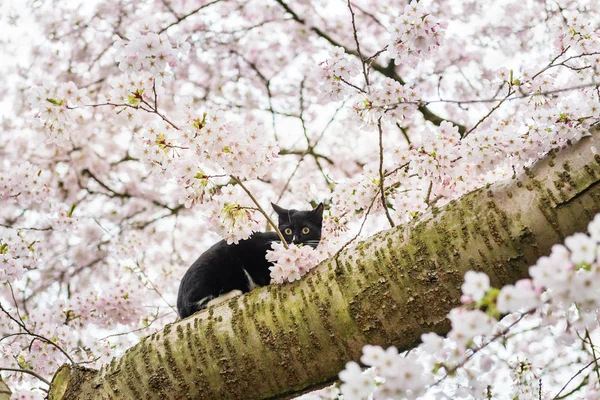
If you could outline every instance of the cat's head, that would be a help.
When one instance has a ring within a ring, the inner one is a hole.
[[[309,245],[313,248],[317,246],[321,238],[322,220],[323,209],[324,207],[322,203],[312,210],[306,211],[291,210],[284,209],[273,203],[272,204],[273,208],[278,215],[278,227],[288,244],[291,243],[299,244],[300,243]]]

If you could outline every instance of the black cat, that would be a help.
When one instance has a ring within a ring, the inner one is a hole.
[[[256,287],[268,285],[270,281],[270,272],[269,267],[273,265],[265,259],[267,250],[271,250],[271,242],[280,240],[276,232],[258,232],[236,244],[228,244],[223,240],[215,244],[201,255],[192,265],[185,274],[181,281],[178,294],[177,305],[178,312],[181,318],[186,318],[201,309],[211,304],[216,304],[242,293],[248,292]],[[301,243],[316,247],[321,239],[323,204],[319,204],[316,208],[310,211],[286,210],[272,203],[273,208],[278,215],[278,227],[287,243]]]

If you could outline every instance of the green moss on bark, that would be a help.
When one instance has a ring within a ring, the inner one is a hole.
[[[464,274],[469,268],[486,272],[495,286],[501,286],[525,277],[529,266],[567,235],[585,229],[588,222],[600,208],[600,158],[591,153],[589,147],[600,145],[596,137],[549,156],[518,178],[477,190],[410,224],[379,233],[346,249],[334,258],[324,262],[308,277],[296,283],[262,288],[169,326],[135,346],[117,361],[98,371],[84,371],[65,366],[55,375],[50,399],[124,398],[197,399],[259,399],[297,392],[334,378],[347,361],[358,358],[364,344],[394,345],[403,350],[416,346],[422,333],[432,331],[443,334],[450,328],[445,314],[458,303]]]

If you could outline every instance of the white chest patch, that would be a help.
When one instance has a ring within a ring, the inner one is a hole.
[[[249,290],[252,290],[259,286],[253,281],[253,280],[249,273],[244,269],[242,268],[247,278],[248,282]]]

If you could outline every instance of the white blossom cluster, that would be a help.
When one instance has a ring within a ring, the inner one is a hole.
[[[60,203],[55,205],[51,205],[51,213],[48,217],[49,222],[51,227],[57,231],[75,231],[77,227],[79,220],[76,216],[73,215],[74,211],[74,207],[70,207],[63,203]]]
[[[212,201],[209,207],[214,229],[231,243],[245,239],[254,231],[259,230],[259,220],[255,217],[256,205],[249,202],[246,192],[230,185],[219,188],[219,183],[228,182],[231,177],[242,181],[259,178],[265,175],[278,155],[279,149],[275,141],[262,134],[260,125],[254,123],[243,125],[227,120],[224,114],[219,112],[190,120],[189,124],[178,130],[168,123],[162,121],[151,124],[142,133],[138,143],[143,153],[143,158],[148,168],[156,171],[162,176],[176,181],[179,187],[185,190],[178,200],[187,207]]]
[[[279,148],[274,140],[263,134],[261,126],[255,122],[243,125],[233,121],[228,121],[224,113],[216,112],[205,118],[204,124],[201,120],[196,125],[192,135],[188,134],[183,144],[194,150],[202,164],[244,180],[262,177],[268,170],[273,160],[278,156]]]
[[[80,89],[72,82],[52,84],[46,81],[42,86],[36,86],[31,89],[28,98],[31,108],[35,113],[35,117],[42,127],[47,136],[47,143],[63,147],[67,146],[71,138],[71,133],[75,128],[76,124],[81,121],[82,117],[80,108],[90,103],[86,89]]]
[[[334,101],[338,101],[343,99],[348,95],[356,92],[350,85],[353,78],[357,76],[360,72],[360,66],[355,58],[346,54],[344,48],[336,47],[329,51],[327,59],[319,64],[318,72],[322,90],[322,95],[329,100]]]
[[[40,261],[40,255],[35,252],[35,248],[33,243],[29,243],[23,234],[18,234],[9,231],[1,233],[0,242],[0,283],[9,282],[21,279],[27,267]]]
[[[443,121],[440,125],[438,129],[425,131],[422,136],[421,144],[411,150],[411,154],[410,158],[415,161],[410,163],[410,171],[421,177],[428,177],[432,180],[441,183],[452,180],[454,162],[459,158],[459,152],[461,143],[458,128],[447,121]]]
[[[382,82],[372,86],[369,93],[362,93],[362,99],[352,106],[354,111],[363,123],[362,128],[369,131],[373,131],[377,130],[381,120],[386,121],[396,122],[410,119],[418,108],[418,101],[420,93],[416,90],[408,85],[402,85],[397,81],[386,77]]]
[[[379,346],[367,345],[363,347],[363,353],[361,357],[361,362],[372,369],[364,373],[359,365],[352,361],[347,363],[345,368],[339,375],[342,382],[341,389],[345,400],[360,400],[367,399],[371,394],[373,398],[384,399],[416,398],[425,392],[426,383],[423,365],[413,357],[401,355],[395,347],[390,347],[385,350]]]
[[[571,13],[565,18],[563,23],[557,24],[553,27],[559,32],[553,44],[560,51],[564,51],[569,48],[573,51],[580,51],[584,53],[591,54],[600,52],[600,34],[597,29],[597,25],[591,20],[585,19],[574,13]]]
[[[148,72],[154,76],[164,76],[166,71],[177,66],[179,57],[185,54],[189,51],[189,43],[184,42],[179,46],[174,46],[169,39],[166,34],[159,34],[152,32],[148,32],[140,34],[128,41],[119,40],[116,44],[117,49],[115,57],[115,61],[119,63],[119,69],[129,75],[142,71]]]
[[[325,256],[310,246],[306,245],[299,245],[291,244],[287,250],[281,242],[274,242],[271,244],[272,250],[267,251],[266,259],[274,264],[269,268],[271,277],[273,281],[279,284],[286,282],[292,282],[298,280],[318,264]]]
[[[44,203],[48,198],[54,194],[54,189],[51,184],[51,176],[50,172],[38,166],[26,161],[19,164],[3,169],[0,173],[0,197],[6,204],[13,203],[17,203],[26,206],[31,206]]]
[[[212,196],[212,201],[208,204],[210,215],[209,221],[213,230],[229,243],[237,243],[241,240],[247,239],[252,233],[261,229],[261,225],[257,213],[257,208],[253,206],[243,191],[239,186],[230,185],[226,185],[219,190],[216,194]]]
[[[404,13],[395,19],[394,41],[390,50],[392,56],[395,60],[396,65],[401,64],[406,64],[414,67],[419,61],[430,56],[440,45],[443,40],[447,23],[439,21],[428,12],[431,7],[428,1],[418,1],[414,0],[404,7]]]

